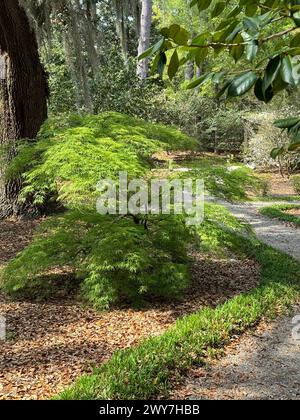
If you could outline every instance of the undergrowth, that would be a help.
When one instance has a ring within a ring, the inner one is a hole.
[[[193,161],[189,161],[184,164],[190,170],[181,174],[181,178],[186,178],[203,179],[205,182],[205,188],[208,193],[216,197],[223,198],[232,201],[246,201],[250,192],[257,194],[262,193],[266,187],[265,185],[265,181],[256,175],[253,170],[240,163],[235,163],[229,162],[223,157],[202,157]]]

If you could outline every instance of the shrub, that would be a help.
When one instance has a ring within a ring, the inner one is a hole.
[[[274,126],[274,121],[281,117],[277,110],[271,112],[251,113],[245,114],[246,125],[244,151],[244,160],[256,168],[266,169],[267,168],[280,168],[289,174],[300,165],[299,153],[287,153],[282,156],[280,162],[271,157],[271,153],[273,149],[278,147],[287,146],[290,142],[288,135]]]
[[[74,272],[74,276],[81,281],[81,294],[84,299],[98,309],[104,309],[123,297],[138,305],[145,296],[179,297],[188,284],[187,248],[191,238],[191,232],[186,228],[183,218],[178,216],[158,217],[150,216],[145,229],[145,223],[135,224],[131,218],[119,218],[108,216],[102,216],[91,211],[70,211],[63,215],[54,217],[43,223],[33,242],[6,267],[2,274],[2,287],[9,294],[16,297],[39,296],[42,289],[44,298],[52,295],[51,273],[58,268],[69,268]]]
[[[189,91],[167,92],[156,96],[157,105],[155,109],[148,114],[148,118],[164,123],[172,123],[188,134],[198,139],[200,145],[203,150],[210,150],[218,152],[224,152],[235,153],[240,151],[244,138],[244,126],[243,113],[238,109],[233,109],[227,108],[212,96],[195,93]]]
[[[32,196],[36,204],[42,204],[51,195],[56,197],[67,206],[94,203],[96,194],[96,185],[103,178],[116,179],[120,171],[126,171],[132,178],[144,175],[151,167],[150,157],[156,152],[163,150],[180,150],[193,149],[197,148],[197,142],[174,128],[149,123],[124,115],[116,113],[105,113],[97,116],[88,116],[82,117],[75,115],[53,118],[44,125],[36,142],[30,142],[20,147],[19,154],[12,163],[8,172],[9,177],[22,174],[25,184],[21,198]]]

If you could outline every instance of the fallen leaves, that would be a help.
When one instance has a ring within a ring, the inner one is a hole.
[[[8,340],[0,343],[0,399],[18,400],[33,399],[47,399],[63,390],[82,374],[91,373],[94,367],[109,359],[116,350],[136,345],[144,338],[161,334],[179,318],[196,311],[205,305],[214,306],[236,295],[249,290],[256,286],[260,277],[260,270],[256,263],[251,261],[211,259],[195,252],[191,266],[192,284],[181,302],[157,301],[142,310],[134,310],[126,305],[101,314],[83,307],[70,296],[46,303],[24,302],[14,302],[0,294],[0,314],[7,318]],[[32,231],[37,222],[26,222],[8,222],[8,225],[2,225],[0,240],[1,261],[6,261],[23,247],[32,235]]]

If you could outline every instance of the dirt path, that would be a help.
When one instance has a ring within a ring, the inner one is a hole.
[[[226,349],[226,356],[219,360],[210,362],[207,367],[191,371],[183,386],[173,392],[171,398],[176,399],[209,400],[300,400],[300,340],[295,340],[292,335],[293,325],[293,315],[282,318],[270,325],[262,325],[255,333],[249,333]],[[294,315],[300,314],[300,306],[294,309]]]
[[[278,250],[288,254],[299,260],[300,260],[300,229],[298,229],[286,224],[280,220],[272,219],[262,216],[259,212],[260,209],[275,204],[286,204],[282,202],[271,203],[265,202],[234,204],[218,200],[213,200],[223,205],[233,214],[239,219],[243,220],[251,226],[260,240]]]

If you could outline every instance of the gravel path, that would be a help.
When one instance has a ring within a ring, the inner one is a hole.
[[[296,339],[293,335],[293,321],[295,316],[300,314],[300,306],[296,306],[293,315],[283,317],[270,325],[261,325],[255,334],[248,333],[235,343],[227,347],[225,356],[221,360],[213,361],[207,367],[193,370],[186,379],[184,385],[172,392],[171,399],[212,400],[266,400],[300,400],[300,338]],[[218,204],[222,204],[238,218],[250,224],[261,241],[300,260],[300,230],[289,226],[279,221],[266,218],[259,214],[259,209],[272,204],[263,202],[240,204],[233,204],[217,200]]]
[[[255,335],[249,333],[240,340],[226,349],[226,356],[218,361],[214,361],[207,367],[192,371],[182,387],[173,392],[172,399],[182,398],[194,400],[300,400],[300,340],[295,340],[292,335],[293,325],[292,321],[293,317],[287,316],[270,325],[261,325]],[[300,314],[300,306],[294,309],[294,315]]]
[[[263,216],[258,212],[261,208],[270,206],[274,204],[287,204],[282,202],[275,202],[271,203],[265,202],[234,204],[218,200],[217,202],[225,207],[239,219],[243,220],[249,224],[254,230],[258,238],[263,242],[273,247],[290,255],[299,260],[300,260],[300,229],[295,228],[275,219],[271,219]]]

